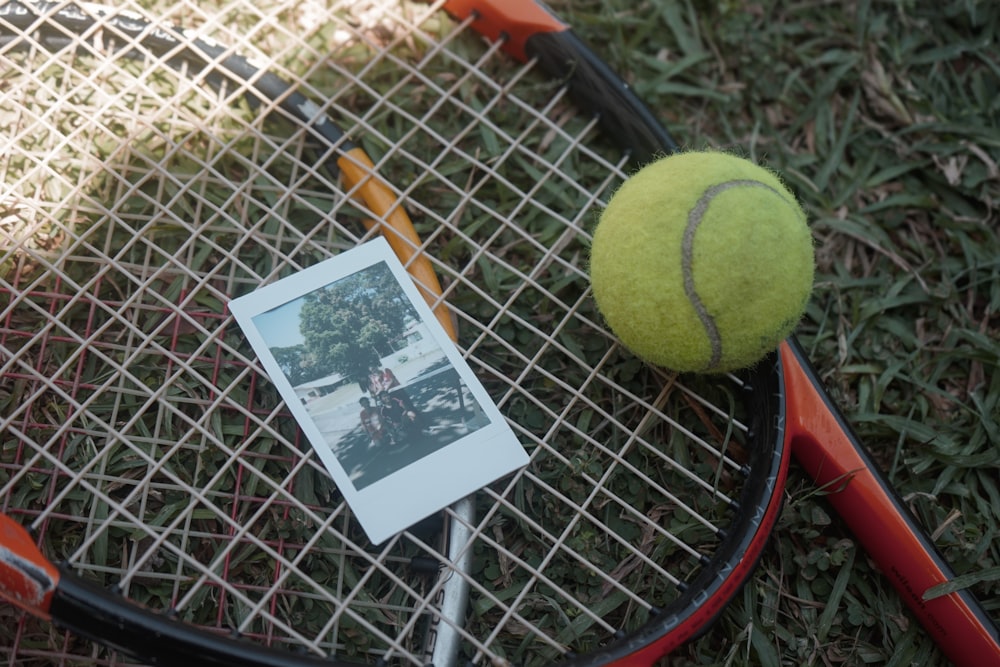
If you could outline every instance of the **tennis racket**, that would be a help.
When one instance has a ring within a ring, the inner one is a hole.
[[[313,3],[168,6],[157,15],[87,4],[0,3],[4,148],[0,266],[0,344],[4,597],[40,618],[5,629],[9,660],[117,664],[115,654],[73,638],[78,634],[139,660],[159,664],[297,665],[366,662],[389,664],[650,664],[704,630],[749,577],[778,516],[790,452],[794,452],[946,654],[959,665],[1000,660],[996,627],[968,591],[924,600],[924,591],[954,576],[859,446],[793,339],[744,375],[681,378],[640,364],[605,331],[589,296],[584,262],[593,214],[631,169],[677,146],[635,95],[557,19],[534,3],[438,3],[433,6],[349,1],[329,7]],[[391,243],[532,456],[528,468],[384,543],[369,544],[225,311],[229,300],[380,234]],[[74,634],[52,633],[49,619]]]

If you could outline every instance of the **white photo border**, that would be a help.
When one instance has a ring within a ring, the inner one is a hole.
[[[527,464],[529,457],[508,424],[420,294],[412,279],[384,239],[377,238],[230,302],[229,309],[256,353],[261,364],[373,544],[378,544],[440,510]],[[271,312],[360,272],[384,262],[416,312],[424,333],[429,333],[460,380],[459,396],[463,386],[478,405],[481,425],[467,435],[461,436],[397,470],[359,488],[341,462],[272,352],[266,335],[257,325],[258,316]]]

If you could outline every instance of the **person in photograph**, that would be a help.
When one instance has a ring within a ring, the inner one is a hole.
[[[401,384],[391,369],[379,365],[371,368],[369,372],[369,393],[377,399],[384,397],[383,404],[389,405],[398,400],[407,411],[419,416],[406,390],[402,388]]]
[[[380,408],[383,421],[392,426],[400,435],[405,434],[410,436],[419,435],[426,435],[429,431],[425,415],[417,409],[406,390],[401,384],[392,370],[380,364],[369,369],[368,390],[375,402]]]
[[[369,392],[374,396],[390,391],[400,386],[399,382],[392,370],[379,365],[372,367],[369,371],[369,376],[368,380],[369,386]]]
[[[378,403],[381,420],[389,427],[389,435],[393,441],[417,434],[421,431],[418,421],[418,416],[416,412],[408,407],[396,393],[388,393],[384,392],[376,398]]]
[[[386,433],[381,415],[380,410],[372,406],[371,401],[368,397],[362,397],[359,402],[362,407],[360,414],[360,418],[362,426],[368,435],[373,445],[379,445],[383,443],[386,437]]]

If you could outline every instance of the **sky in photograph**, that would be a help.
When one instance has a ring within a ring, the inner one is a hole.
[[[271,310],[257,315],[253,317],[253,322],[269,348],[281,348],[304,344],[304,339],[299,329],[300,315],[306,299],[302,297]]]

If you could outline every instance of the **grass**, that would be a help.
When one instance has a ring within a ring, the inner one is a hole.
[[[993,46],[1000,35],[1000,7],[984,2],[761,2],[648,0],[640,3],[607,1],[555,3],[586,39],[596,44],[658,112],[684,147],[718,147],[744,154],[779,171],[803,201],[812,222],[818,257],[816,290],[799,335],[826,384],[910,508],[933,534],[939,547],[996,618],[1000,613],[1000,372],[1000,211],[1000,61]],[[793,466],[783,517],[758,573],[710,633],[665,662],[671,665],[728,665],[947,664],[809,481]]]
[[[997,237],[1000,62],[990,49],[998,36],[1000,8],[959,0],[865,4],[647,0],[566,0],[553,3],[657,110],[684,147],[721,146],[778,169],[801,198],[812,219],[819,261],[816,293],[799,334],[822,377],[890,478],[946,555],[996,617],[1000,614],[1000,488],[1000,374],[996,373],[1000,351],[1000,242]],[[808,480],[794,467],[777,533],[755,576],[707,634],[663,662],[670,665],[734,665],[943,664],[943,659]],[[289,232],[288,219],[311,231],[328,201],[321,195],[285,201],[285,182],[309,188],[297,170],[271,164],[274,175],[230,200],[229,183],[240,181],[247,165],[218,160],[221,176],[187,199],[169,190],[188,220],[199,220],[199,197],[212,202],[209,224],[224,244],[226,225],[259,224],[260,244],[241,247],[240,262],[202,269],[224,253],[205,244],[187,250],[188,265],[213,277],[200,305],[217,314],[223,295],[247,289],[277,265],[286,271],[322,259],[332,246],[354,242],[340,226],[306,239]],[[338,92],[336,67],[367,68],[367,51],[326,60],[323,46],[336,38],[336,25],[308,28],[308,49],[291,39],[300,17],[292,11],[269,18],[267,2],[224,8],[219,24],[246,26],[248,42],[296,73],[343,108],[363,110],[373,106],[367,91]],[[200,421],[203,403],[191,400],[189,414],[148,414],[129,435],[170,440],[200,433],[206,454],[176,476],[211,478],[222,463],[219,443],[236,449],[247,433],[241,412],[237,424]],[[551,463],[544,481],[573,498],[588,492],[581,475],[600,476],[603,457],[587,444],[613,430],[584,402],[572,429],[559,427],[576,448]],[[481,211],[469,211],[467,233],[497,234],[507,265],[477,259],[483,288],[501,296],[519,290],[536,257],[518,246],[521,234]],[[243,468],[265,471],[239,488],[251,499],[271,480],[284,480],[295,435],[276,428],[258,434]],[[565,400],[561,374],[552,371],[536,404],[505,405],[526,433],[546,434]],[[405,159],[405,151],[436,154],[425,147],[408,147],[386,166],[400,163],[407,172],[390,174],[394,183],[414,183],[414,202],[432,201],[447,211],[454,193],[420,174],[422,165]],[[405,136],[412,124],[384,105],[371,111],[374,131],[360,139],[378,158]],[[499,353],[510,352],[510,375],[536,344],[521,321],[512,318],[496,326]],[[515,192],[495,202],[497,209],[517,208],[518,222],[547,244],[560,229],[542,205],[521,210]],[[213,380],[234,404],[277,400],[265,388],[249,385],[242,364]],[[288,486],[315,513],[332,498],[325,476],[308,468]],[[272,527],[290,550],[316,535],[311,519],[275,509]],[[320,604],[303,617],[303,596],[291,596],[277,615],[300,627],[325,626],[330,609]],[[235,552],[233,567],[270,581],[274,559],[254,545]],[[524,291],[530,318],[557,324],[568,319],[543,291]],[[498,304],[457,289],[452,299],[471,319],[495,317]],[[607,340],[566,331],[566,345],[580,358],[606,355]],[[211,7],[170,2],[173,20],[208,23]],[[190,354],[207,378],[219,352],[194,335]],[[19,492],[36,496],[8,499],[13,507],[44,506],[49,490],[41,478]],[[576,207],[579,195],[560,182],[544,193],[554,210]],[[463,149],[493,154],[505,140],[488,132],[462,139]],[[187,499],[168,496],[152,500],[164,523],[188,510]],[[573,304],[581,275],[567,270],[548,288]],[[510,562],[486,558],[479,563],[490,583],[505,583]],[[99,452],[97,427],[68,453],[87,461]],[[391,88],[399,72],[389,61],[379,63],[368,78]],[[154,606],[164,606],[179,595],[173,585],[142,592]],[[461,243],[438,239],[442,262],[464,262]],[[210,131],[185,135],[194,152],[218,139],[218,118]],[[138,386],[136,404],[109,405],[108,414],[144,407],[148,393]],[[268,153],[269,146],[244,145],[234,135],[230,153]],[[640,364],[623,354],[615,373],[642,375]],[[426,238],[436,233],[433,213],[415,209]],[[157,201],[158,192],[130,190],[140,208]],[[109,179],[106,200],[117,201],[126,185]],[[189,227],[172,229],[177,247],[188,247]],[[579,583],[616,605],[598,580]],[[319,555],[306,571],[318,580],[327,565]],[[361,628],[348,652],[366,650],[367,634]],[[536,545],[501,542],[531,559]],[[17,409],[17,388],[2,395],[4,409]],[[212,328],[213,322],[192,319],[185,334]],[[115,539],[97,545],[113,567]],[[180,551],[215,551],[208,537]],[[461,187],[469,177],[458,164],[448,177]],[[574,550],[587,551],[588,533],[572,535]],[[197,393],[205,386],[183,387],[172,379],[171,391]],[[436,118],[443,134],[462,119]],[[191,515],[209,526],[213,514],[202,508]],[[173,171],[186,176],[200,167],[182,162]],[[162,381],[155,368],[142,378],[151,387]],[[357,581],[350,564],[335,576]],[[412,97],[436,95],[416,83]],[[268,415],[276,406],[268,401],[253,412]],[[494,608],[476,608],[489,625]],[[450,168],[442,150],[438,171]],[[439,80],[452,76],[445,62]],[[503,394],[505,378],[492,378]],[[81,266],[81,283],[93,269]],[[503,359],[489,359],[506,372]]]

